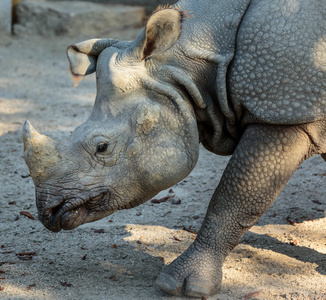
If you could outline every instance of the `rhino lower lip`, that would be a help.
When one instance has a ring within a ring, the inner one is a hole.
[[[63,209],[63,205],[60,205],[60,207],[52,208],[48,210],[47,215],[47,221],[43,222],[46,228],[54,232],[58,232],[62,230],[62,229],[66,230],[73,229],[77,227],[82,224],[86,217],[88,212],[88,210],[83,206],[76,207],[72,209]],[[83,214],[79,213],[83,211]]]
[[[61,216],[60,221],[60,227],[65,230],[70,230],[75,228],[82,224],[83,224],[89,213],[85,206],[84,206],[79,207],[79,208],[66,212]]]

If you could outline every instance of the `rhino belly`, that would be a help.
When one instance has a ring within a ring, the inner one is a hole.
[[[245,119],[274,124],[302,124],[326,119],[326,1],[312,0],[253,0],[243,19],[238,32],[235,57],[229,69],[229,94],[238,118],[246,123]]]

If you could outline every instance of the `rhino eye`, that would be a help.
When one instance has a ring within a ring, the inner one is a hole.
[[[101,143],[97,145],[97,153],[102,153],[106,151],[108,147],[108,144],[106,143]]]

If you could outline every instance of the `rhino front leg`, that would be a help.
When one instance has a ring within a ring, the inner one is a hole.
[[[239,242],[244,233],[258,220],[271,205],[299,165],[306,159],[312,155],[310,139],[306,133],[299,127],[293,127],[262,125],[251,125],[246,130],[222,177],[209,205],[207,213],[201,229],[195,241],[185,252],[162,271],[157,280],[159,287],[172,294],[179,295],[183,293],[188,296],[206,296],[213,295],[219,290],[222,278],[222,265],[226,256]]]

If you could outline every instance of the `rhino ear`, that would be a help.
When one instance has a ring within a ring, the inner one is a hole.
[[[176,43],[180,36],[181,32],[182,23],[186,14],[176,8],[168,7],[160,7],[152,14],[148,20],[147,24],[143,33],[143,41],[142,46],[140,50],[140,59],[143,60],[149,57],[163,52],[169,49]]]
[[[69,46],[66,52],[70,67],[71,74],[77,83],[86,75],[90,74],[96,71],[97,58],[102,51],[106,48],[111,46],[119,42],[118,40],[108,39],[91,39],[75,44]]]

